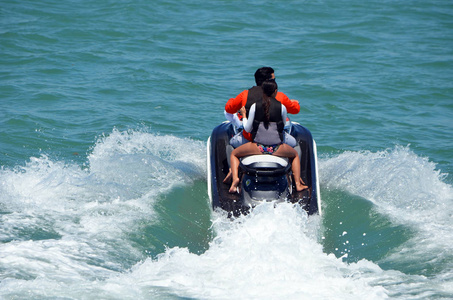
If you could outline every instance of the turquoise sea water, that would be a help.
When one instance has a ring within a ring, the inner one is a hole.
[[[453,4],[449,1],[212,1],[42,1],[1,1],[0,10],[0,299],[442,299],[453,298],[453,176]],[[274,67],[280,90],[301,103],[301,113],[290,117],[310,129],[318,146],[323,215],[308,218],[304,212],[290,205],[260,206],[252,215],[232,222],[209,208],[206,183],[206,141],[213,128],[224,120],[223,109],[227,99],[254,85],[253,74],[261,65]]]

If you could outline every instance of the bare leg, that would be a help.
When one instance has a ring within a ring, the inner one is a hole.
[[[300,159],[296,150],[290,146],[286,144],[282,144],[279,148],[274,154],[274,155],[284,157],[292,158],[292,165],[291,165],[297,192],[298,191],[301,191],[309,187],[305,185],[304,185],[302,180],[300,176]]]
[[[229,193],[235,193],[237,192],[237,188],[239,184],[238,170],[239,166],[239,160],[232,152],[230,160],[231,166],[232,182],[229,191]]]
[[[292,170],[297,191],[301,191],[308,188],[303,182],[303,181],[300,176],[300,160],[298,155],[296,152],[296,156],[294,158],[292,162]]]
[[[225,178],[224,177],[223,183],[228,183],[230,180],[231,182],[232,174],[231,168],[229,168],[229,171]]]
[[[250,142],[240,146],[232,151],[230,158],[231,170],[232,178],[232,182],[231,186],[229,190],[230,193],[234,193],[237,191],[237,187],[239,184],[239,179],[238,175],[239,169],[239,158],[242,157],[250,155],[255,155],[262,154],[258,149],[258,148],[255,143]]]

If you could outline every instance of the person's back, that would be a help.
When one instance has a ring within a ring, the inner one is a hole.
[[[255,103],[255,115],[253,124],[253,128],[251,133],[253,142],[260,144],[267,145],[273,145],[282,143],[283,139],[283,133],[284,123],[282,119],[282,104],[273,98],[264,99],[263,98]],[[268,105],[267,111],[266,108],[266,104]],[[266,112],[269,114],[266,117]],[[264,102],[268,100],[268,103]]]
[[[239,165],[239,158],[250,155],[269,154],[288,158],[292,159],[292,169],[295,181],[296,189],[300,191],[307,187],[302,182],[300,178],[300,161],[297,153],[291,146],[283,143],[284,124],[283,120],[286,119],[286,108],[274,98],[277,92],[278,87],[275,80],[269,80],[264,82],[262,86],[263,92],[261,99],[251,106],[249,113],[249,118],[244,118],[244,130],[252,133],[253,142],[246,143],[233,150],[230,156],[232,181],[229,191],[232,193],[236,192],[239,181],[238,173]],[[240,110],[245,113],[245,107]]]
[[[262,99],[263,91],[261,86],[266,80],[275,79],[274,70],[270,67],[262,67],[257,70],[254,75],[256,84],[256,86],[242,92],[234,98],[229,99],[225,106],[225,117],[239,128],[242,125],[240,120],[236,114],[243,105],[246,109],[246,117],[248,117],[248,113],[251,106],[258,101]],[[299,113],[300,109],[299,101],[289,99],[283,92],[277,92],[275,99],[282,103],[286,108],[288,113],[295,114]],[[230,139],[230,144],[235,148],[252,140],[251,134],[247,132],[241,131]],[[296,146],[296,140],[291,136],[284,133],[284,142],[292,146],[292,147]]]
[[[251,106],[262,99],[263,91],[261,86],[254,86],[248,90],[247,100],[244,106],[246,110],[246,115],[248,118],[250,108]]]

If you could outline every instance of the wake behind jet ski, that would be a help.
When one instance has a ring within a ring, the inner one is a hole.
[[[233,148],[228,141],[237,131],[231,122],[227,121],[214,128],[207,144],[207,163],[208,167],[207,176],[209,198],[213,209],[220,208],[228,212],[231,217],[249,213],[251,209],[259,203],[265,201],[269,201],[299,203],[309,214],[321,213],[319,186],[317,167],[317,159],[316,144],[309,130],[297,123],[291,122],[286,131],[296,139],[297,143],[295,148],[299,155],[300,161],[300,177],[309,188],[297,193],[292,177],[290,161],[286,158],[266,154],[243,157],[240,164],[240,184],[238,188],[238,193],[229,193],[230,184],[222,183],[228,173],[230,166],[229,159]]]

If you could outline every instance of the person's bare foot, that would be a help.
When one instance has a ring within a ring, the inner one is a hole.
[[[231,181],[232,175],[231,168],[230,168],[228,173],[225,178],[224,177],[223,183],[229,183]]]
[[[239,178],[235,180],[234,179],[229,190],[229,193],[236,193],[238,192],[237,189],[238,186],[240,181]]]
[[[299,192],[303,190],[308,189],[308,188],[307,184],[306,186],[303,180],[301,178],[299,183],[296,182],[295,184],[296,186],[296,190]]]
[[[298,192],[302,191],[309,188],[308,187],[308,186],[300,184],[301,183],[297,184],[296,182],[296,189]]]

